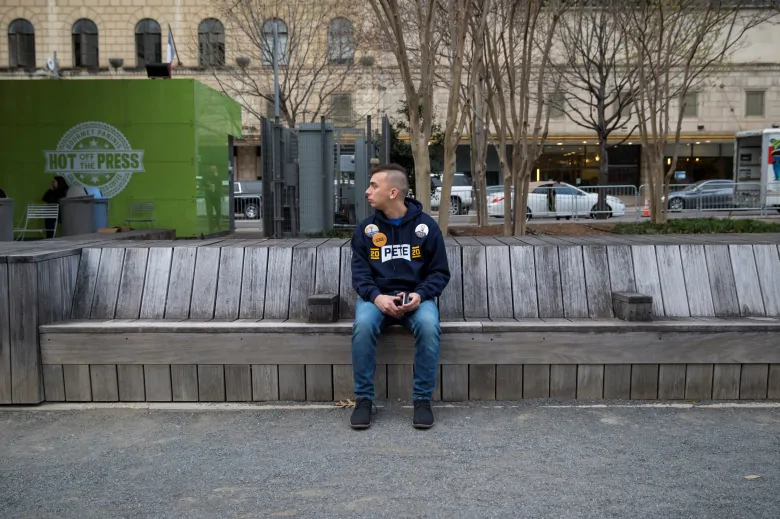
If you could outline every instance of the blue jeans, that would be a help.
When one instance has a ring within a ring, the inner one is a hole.
[[[352,360],[355,386],[354,391],[356,398],[374,399],[374,375],[376,367],[376,346],[380,334],[388,325],[400,323],[412,332],[415,338],[414,375],[412,399],[431,400],[435,386],[438,369],[438,363],[440,348],[440,332],[439,313],[435,301],[431,300],[424,301],[416,311],[407,314],[399,320],[382,313],[376,305],[358,298],[352,334]]]

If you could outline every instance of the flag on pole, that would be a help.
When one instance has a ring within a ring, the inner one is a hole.
[[[167,42],[167,52],[166,61],[169,66],[169,70],[172,70],[172,65],[175,54],[175,50],[173,38],[171,29],[169,24],[169,28]]]

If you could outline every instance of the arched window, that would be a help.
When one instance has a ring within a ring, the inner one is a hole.
[[[331,63],[343,64],[349,63],[353,60],[355,51],[354,36],[354,28],[352,22],[346,18],[340,17],[332,20],[329,25],[328,30],[328,58]]]
[[[10,68],[35,68],[35,49],[34,28],[31,22],[25,19],[15,19],[9,26],[8,32]]]
[[[210,18],[202,21],[199,27],[199,62],[201,67],[214,66],[225,66],[225,35],[223,23],[216,19]]]
[[[264,65],[273,65],[274,49],[274,25],[276,25],[276,33],[279,45],[279,65],[289,65],[288,25],[282,20],[275,17],[264,22],[263,27],[263,46],[262,53]]]
[[[136,59],[138,67],[143,67],[148,63],[162,63],[161,28],[158,22],[152,19],[144,19],[139,21],[135,28],[135,39]]]
[[[79,19],[73,26],[72,32],[73,52],[74,56],[73,63],[75,67],[97,68],[99,63],[98,34],[98,30],[96,25],[92,20],[86,19]]]

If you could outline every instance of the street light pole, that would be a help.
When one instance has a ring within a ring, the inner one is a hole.
[[[274,83],[274,105],[275,123],[279,125],[280,119],[280,102],[279,81],[278,68],[279,62],[278,35],[278,19],[273,19],[273,61]]]

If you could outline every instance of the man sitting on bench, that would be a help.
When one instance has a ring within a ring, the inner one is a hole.
[[[412,331],[415,338],[413,397],[414,408],[413,426],[417,428],[431,428],[434,421],[431,402],[436,380],[440,347],[440,324],[436,299],[449,282],[450,274],[443,237],[436,222],[422,211],[422,206],[417,200],[407,199],[408,181],[405,169],[396,164],[373,167],[366,196],[375,213],[358,225],[352,239],[352,284],[359,295],[352,335],[352,357],[355,387],[356,405],[351,417],[351,428],[364,429],[370,427],[373,408],[377,340],[382,330],[390,324],[399,323]]]

